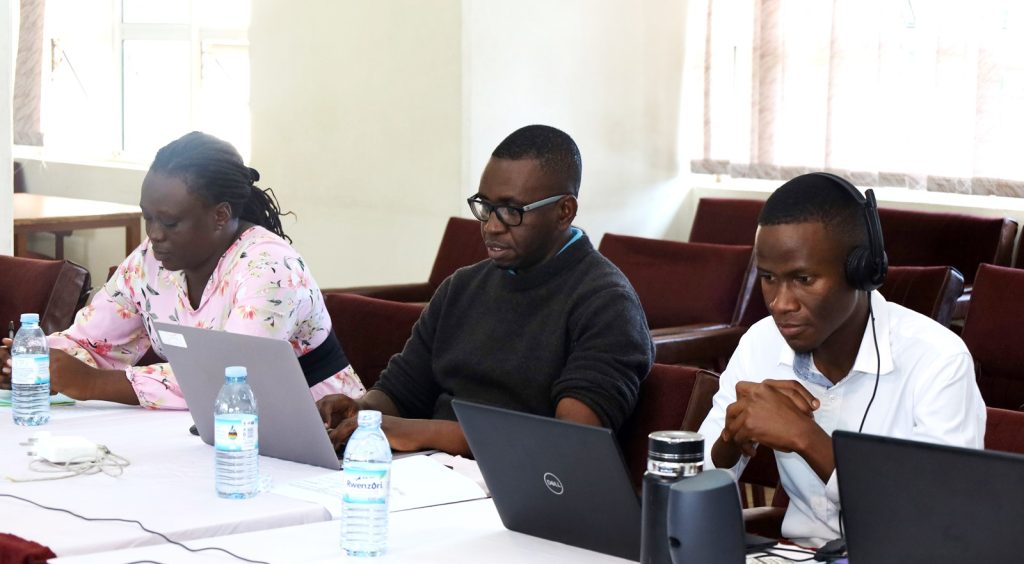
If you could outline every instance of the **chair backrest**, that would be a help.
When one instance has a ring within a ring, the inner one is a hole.
[[[690,233],[689,241],[695,243],[704,243],[734,245],[753,245],[757,226],[757,219],[764,204],[764,200],[716,198],[701,198],[698,203]]]
[[[717,392],[719,387],[719,377],[716,373],[706,370],[699,370],[696,375],[691,395],[685,411],[681,429],[696,432],[710,411],[712,406],[714,396]]]
[[[890,265],[907,266],[950,265],[960,271],[968,286],[973,283],[974,273],[982,262],[1010,267],[1017,226],[1016,222],[1007,218],[994,218],[960,214],[886,208],[879,208],[879,214]],[[753,245],[758,216],[763,206],[764,201],[745,199],[703,198],[698,202],[689,242]]]
[[[65,260],[42,260],[18,257],[0,256],[0,322],[6,332],[7,321],[14,321],[17,328],[21,313],[33,312],[40,314],[40,325],[47,334],[66,329],[72,324],[75,314],[87,302],[91,286],[90,274],[85,268]]]
[[[1024,333],[1021,328],[1024,317],[1024,271],[1015,269],[982,264],[977,271],[970,308],[961,335],[975,361],[975,370],[979,388],[987,406],[1008,409],[1020,409],[1024,401]]]
[[[424,304],[395,302],[346,293],[330,293],[323,296],[335,332],[347,357],[366,388],[370,389],[376,382],[392,356],[402,351],[411,334],[413,326],[424,309]]]
[[[1024,412],[988,407],[987,412],[985,439],[985,449],[1013,453],[1024,454]]]
[[[952,266],[962,273],[966,285],[972,285],[979,264],[986,263],[1010,267],[1014,240],[1017,229],[1016,221],[1006,218],[993,218],[960,214],[880,208],[879,213],[889,264],[901,266],[923,266],[946,265]]]
[[[646,468],[647,454],[647,437],[652,432],[662,430],[680,430],[682,426],[697,374],[701,369],[676,365],[654,364],[646,379],[641,384],[638,402],[631,417],[625,422],[619,433],[620,441],[634,487],[640,486]]]
[[[481,235],[480,221],[474,219],[468,219],[457,217],[451,217],[448,222],[439,247],[428,281],[434,290],[449,276],[459,268],[477,263],[488,257]]]
[[[736,317],[738,308],[744,301],[740,299],[755,281],[750,269],[751,247],[743,246],[700,244],[617,235],[608,233],[602,239],[598,250],[623,272],[636,291],[646,314],[649,328],[656,329],[699,323],[732,323]]]
[[[890,267],[884,284],[879,288],[879,292],[890,302],[896,303],[930,317],[944,326],[948,327],[952,318],[957,299],[963,294],[964,282],[962,274],[953,267],[937,266],[933,267]]]

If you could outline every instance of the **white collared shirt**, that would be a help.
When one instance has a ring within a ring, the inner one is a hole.
[[[705,468],[714,468],[710,450],[724,427],[726,408],[736,401],[735,385],[738,381],[797,380],[821,402],[813,418],[830,436],[836,429],[857,431],[875,385],[876,368],[879,374],[877,394],[868,413],[862,432],[964,447],[983,448],[986,417],[985,407],[976,383],[973,360],[961,338],[929,318],[897,304],[888,303],[878,292],[871,293],[878,344],[878,357],[869,321],[851,372],[831,388],[812,362],[806,367],[782,337],[770,316],[753,325],[741,340],[723,375],[711,410],[699,431],[705,438]],[[781,483],[791,499],[782,526],[782,536],[815,546],[840,536],[838,482],[834,471],[826,485],[799,454],[775,452]],[[744,457],[730,471],[737,479],[749,459]],[[794,364],[815,373],[797,375]]]

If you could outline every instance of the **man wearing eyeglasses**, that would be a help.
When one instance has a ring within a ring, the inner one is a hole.
[[[585,232],[571,225],[577,213],[582,161],[575,142],[563,131],[535,124],[513,132],[496,148],[483,172],[478,193],[468,199],[471,212],[481,223],[481,235],[490,259],[459,270],[442,283],[416,325],[403,351],[392,358],[374,388],[358,401],[344,396],[328,396],[317,402],[335,447],[341,447],[354,429],[358,409],[375,409],[384,413],[383,428],[394,450],[436,449],[455,454],[470,454],[450,401],[459,398],[572,421],[617,429],[635,408],[640,383],[650,370],[654,351],[643,310],[634,291],[621,272],[595,250]]]

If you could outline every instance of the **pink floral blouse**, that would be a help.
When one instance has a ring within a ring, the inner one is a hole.
[[[299,357],[323,343],[332,328],[321,292],[299,254],[281,238],[258,225],[245,231],[224,253],[206,286],[198,308],[194,310],[190,305],[184,272],[166,270],[153,258],[148,238],[125,260],[87,306],[79,311],[72,327],[49,337],[50,347],[61,349],[92,366],[104,369],[124,369],[143,407],[150,408],[187,409],[186,404],[168,363],[137,367],[133,366],[151,346],[163,358],[163,354],[150,338],[154,321],[288,340]],[[356,399],[366,392],[352,367],[348,367],[310,389],[315,399],[331,393],[342,393]]]

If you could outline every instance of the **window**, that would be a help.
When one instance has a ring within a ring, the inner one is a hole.
[[[199,129],[231,141],[247,158],[250,148],[248,25],[250,14],[250,0],[45,0],[40,124],[44,154],[84,159],[117,159],[149,163],[158,148],[190,130]]]
[[[688,75],[694,80],[684,102],[693,138],[689,142],[692,171],[753,178],[786,179],[809,170],[832,170],[866,186],[895,186],[962,193],[1024,196],[1024,159],[1019,158],[1016,138],[1024,127],[1024,4],[1011,0],[836,0],[827,3],[816,0],[691,1],[690,28],[687,38]]]

